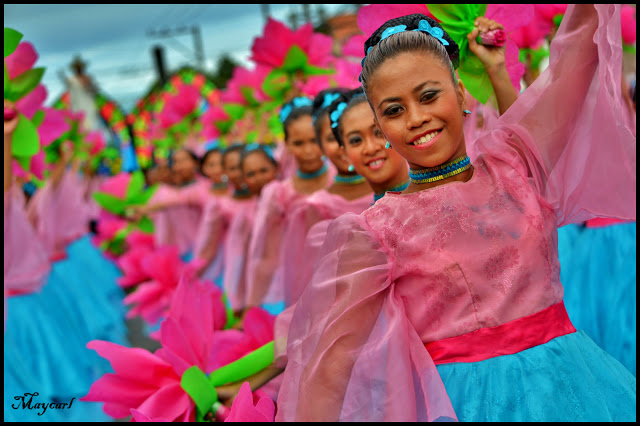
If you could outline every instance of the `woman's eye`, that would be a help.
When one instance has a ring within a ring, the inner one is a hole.
[[[439,92],[440,91],[427,91],[429,92],[424,92],[421,97],[421,101],[429,101],[434,99]]]
[[[385,116],[392,116],[398,114],[401,110],[401,108],[399,106],[395,105],[386,109],[384,113]]]
[[[363,141],[361,137],[353,137],[349,139],[349,144],[352,145],[356,145]]]

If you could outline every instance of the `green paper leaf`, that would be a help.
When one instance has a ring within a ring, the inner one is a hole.
[[[282,99],[284,95],[292,86],[289,75],[283,69],[274,69],[266,77],[262,84],[262,90],[276,102]]]
[[[14,52],[23,36],[21,33],[13,29],[4,27],[4,58],[5,58]]]
[[[254,89],[250,87],[246,86],[241,86],[240,91],[243,97],[247,103],[249,107],[253,108],[257,108],[260,104],[256,99],[253,94],[254,93]]]
[[[218,399],[217,391],[211,383],[204,372],[197,366],[193,366],[186,370],[185,370],[181,378],[180,384],[182,388],[191,398],[194,402],[196,406],[201,413],[207,413]]]
[[[126,207],[126,201],[104,192],[97,191],[92,194],[94,199],[102,208],[114,214],[119,215],[123,214]]]
[[[12,145],[11,143],[13,157],[30,157],[36,154],[39,149],[39,137],[36,128],[31,121],[21,114],[20,114],[17,126],[12,136]]]
[[[458,74],[468,92],[476,99],[483,104],[485,104],[493,92],[491,82],[480,60],[474,55],[468,57],[466,61],[458,69]]]
[[[24,72],[15,78],[10,80],[8,85],[5,88],[5,98],[14,102],[22,98],[33,90],[38,85],[41,80],[45,70],[44,66],[38,68],[34,68]]]
[[[29,171],[30,167],[31,156],[26,157],[18,156],[14,156],[14,158],[20,165],[23,169],[25,171]]]
[[[137,226],[139,230],[145,233],[150,234],[154,232],[154,224],[152,220],[148,217],[147,216],[143,216],[138,223]]]
[[[45,117],[45,111],[40,109],[41,110],[36,111],[31,121],[36,128],[39,127]]]
[[[271,364],[274,359],[274,342],[271,341],[241,358],[214,371],[210,375],[209,380],[215,386],[221,386],[228,383],[232,383],[246,378],[262,370]]]
[[[229,104],[224,104],[222,107],[225,112],[231,117],[231,120],[235,121],[240,119],[244,116],[246,109],[243,105],[231,103],[227,103]]]
[[[298,45],[293,45],[288,51],[282,66],[280,68],[290,73],[292,73],[299,69],[303,69],[308,63],[308,58],[304,51],[297,46]]]
[[[145,182],[142,172],[138,170],[131,174],[131,178],[126,191],[126,200],[131,200],[136,196],[141,193],[144,188]]]

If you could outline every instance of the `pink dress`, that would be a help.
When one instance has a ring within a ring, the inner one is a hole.
[[[50,180],[46,182],[44,187],[36,191],[27,206],[27,215],[48,252],[51,260],[58,260],[66,257],[65,248],[68,244],[87,233],[89,229],[89,210],[84,200],[82,184],[78,175],[70,170],[66,170],[55,189]]]
[[[177,245],[182,256],[192,251],[205,204],[209,194],[209,181],[199,178],[195,182],[184,187],[177,188],[166,185],[161,185],[151,199],[149,204],[160,203],[170,206],[152,214],[155,228],[155,236],[157,245]]]
[[[473,419],[474,412],[465,411],[465,398],[450,395],[457,385],[492,409],[502,401],[490,398],[487,390],[468,385],[475,377],[463,376],[445,387],[439,372],[442,362],[459,369],[482,364],[481,359],[510,362],[509,354],[520,357],[546,343],[538,336],[524,343],[521,338],[541,315],[554,314],[559,320],[550,323],[555,341],[572,334],[562,303],[563,289],[559,279],[557,227],[600,216],[636,220],[635,137],[619,118],[623,108],[619,89],[621,57],[619,5],[570,5],[552,45],[550,66],[499,120],[494,129],[477,140],[473,177],[467,182],[455,182],[408,195],[389,193],[361,215],[344,214],[331,223],[310,283],[295,306],[288,338],[288,361],[278,399],[277,421],[313,420],[318,421],[420,421],[447,418]],[[585,409],[583,395],[599,392],[595,401],[621,401],[635,413],[635,378],[630,401],[628,388],[606,388],[598,383],[620,371],[592,341],[596,351],[587,348],[603,371],[586,370],[586,362],[576,363],[566,346],[546,356],[553,370],[546,377],[574,372],[542,406],[518,400],[516,414],[534,408],[565,413],[575,409]],[[522,333],[506,344],[484,346],[472,343],[477,338],[507,329]],[[542,395],[529,367],[526,374],[504,387],[511,393],[524,386],[533,398]],[[488,381],[492,372],[487,370],[474,384]],[[455,359],[456,344],[463,354]],[[582,353],[583,346],[571,350]]]
[[[299,193],[294,188],[292,178],[282,181],[272,181],[263,188],[259,199],[255,221],[250,243],[247,270],[247,295],[246,302],[248,306],[259,306],[265,304],[281,303],[284,298],[281,285],[272,292],[270,288],[272,280],[280,261],[280,252],[285,230],[290,218],[291,209],[295,202],[309,197],[309,195]],[[335,175],[334,169],[328,169],[327,187],[331,184]]]
[[[229,303],[234,311],[238,311],[247,307],[246,300],[246,272],[248,251],[258,203],[257,197],[252,197],[243,202],[243,206],[233,217],[229,225],[228,236],[224,242],[223,269],[223,287]]]
[[[323,242],[329,225],[334,219],[348,212],[359,214],[371,206],[373,202],[373,193],[364,196],[354,200],[347,200],[340,196],[323,190],[312,194],[309,198],[300,201],[296,204],[286,231],[282,246],[281,257],[286,262],[281,262],[274,278],[273,286],[278,284],[277,278],[283,287],[285,310],[278,315],[275,322],[274,334],[275,346],[275,356],[277,364],[283,368],[286,364],[286,344],[290,321],[297,301],[311,278],[314,265]]]
[[[24,196],[18,186],[14,184],[4,195],[4,285],[5,307],[5,321],[6,319],[6,298],[13,295],[30,293],[38,291],[45,283],[51,267],[48,257],[48,253],[40,241],[34,229],[27,219],[24,208]]]
[[[209,199],[204,206],[202,218],[197,232],[193,251],[194,261],[203,261],[207,266],[202,278],[209,281],[216,282],[222,278],[224,258],[224,245],[228,235],[229,227],[234,215],[238,212],[247,208],[247,200],[237,200],[230,197],[217,197],[210,194]]]

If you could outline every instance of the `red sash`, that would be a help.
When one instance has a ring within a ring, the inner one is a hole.
[[[510,355],[546,343],[554,338],[577,331],[570,322],[563,301],[534,314],[508,322],[499,326],[479,329],[469,333],[428,343],[425,346],[436,365],[457,362],[476,362],[503,355]]]

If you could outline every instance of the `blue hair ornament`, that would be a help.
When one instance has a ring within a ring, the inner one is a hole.
[[[335,110],[330,114],[330,118],[332,123],[330,127],[335,128],[338,126],[338,121],[342,113],[346,107],[347,106],[346,102],[340,102],[337,106],[336,110]]]

